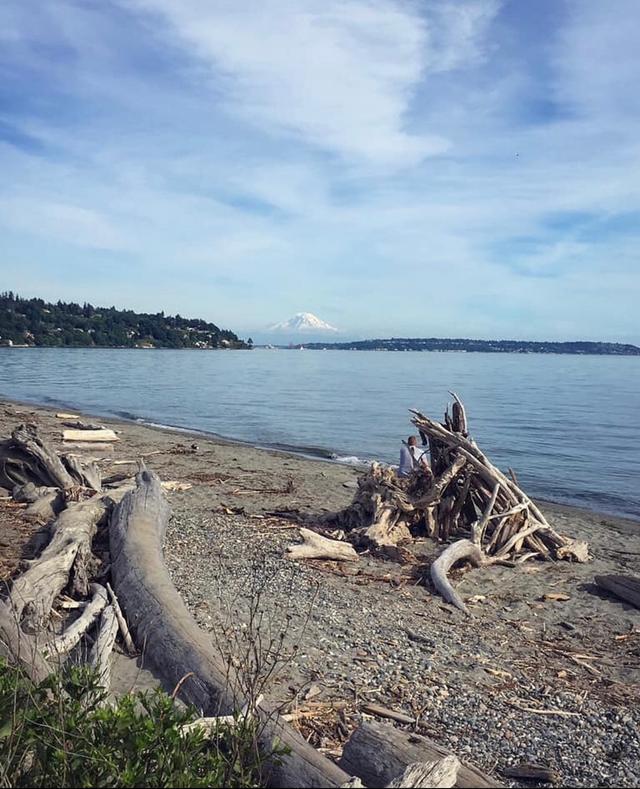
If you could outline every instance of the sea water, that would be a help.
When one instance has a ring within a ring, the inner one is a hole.
[[[267,350],[244,351],[6,348],[0,350],[0,394],[6,398],[71,407],[91,413],[203,431],[263,446],[283,448],[344,462],[397,461],[401,441],[413,432],[408,409],[413,407],[441,420],[452,389],[464,400],[473,437],[498,466],[514,469],[522,485],[531,495],[640,519],[640,427],[639,423],[640,357],[521,354]]]

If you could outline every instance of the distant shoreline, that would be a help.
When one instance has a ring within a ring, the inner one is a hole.
[[[227,352],[231,351],[268,350],[288,351],[303,350],[377,352],[398,353],[402,352],[425,353],[456,353],[506,355],[561,355],[584,356],[634,357],[640,357],[640,348],[631,345],[632,350],[563,350],[554,348],[544,349],[522,349],[470,348],[394,347],[358,347],[360,343],[331,344],[315,343],[300,343],[288,345],[263,345],[257,344],[252,347],[236,348],[214,347],[207,348],[189,347],[176,348],[164,346],[157,347],[105,346],[83,346],[77,345],[57,346],[35,345],[0,345],[0,350],[74,350],[96,351],[107,350],[132,351],[174,351],[187,352],[220,351]]]
[[[548,341],[504,340],[480,340],[461,338],[391,338],[366,340],[351,342],[320,342],[298,343],[295,347],[311,350],[347,350],[389,352],[403,352],[412,351],[429,352],[498,353],[583,355],[640,356],[640,347],[627,343],[618,343],[594,341]]]

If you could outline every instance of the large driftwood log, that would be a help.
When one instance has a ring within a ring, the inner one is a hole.
[[[72,590],[85,597],[88,592],[92,558],[91,542],[99,521],[104,517],[106,506],[98,495],[89,500],[69,504],[60,514],[51,527],[52,539],[38,558],[29,562],[27,570],[15,580],[11,589],[10,600],[16,618],[19,622],[26,608],[33,622],[42,622],[48,617],[56,596],[71,582]]]
[[[479,547],[469,540],[459,540],[446,548],[432,564],[430,570],[431,579],[436,589],[446,601],[454,605],[465,613],[469,613],[465,604],[452,586],[448,578],[448,572],[458,561],[467,560],[475,566],[481,566],[484,562],[484,557]]]
[[[162,542],[169,514],[158,476],[144,469],[136,476],[137,488],[126,495],[116,509],[112,518],[110,536],[113,586],[135,636],[137,644],[156,673],[167,683],[173,686],[180,684],[180,696],[208,716],[229,714],[241,709],[247,700],[242,698],[231,667],[222,662],[208,636],[200,630],[171,581],[162,556]],[[269,753],[276,742],[291,750],[281,761],[269,765],[269,785],[283,787],[338,787],[350,777],[318,752],[271,711],[261,706],[257,713],[260,717],[261,745]]]
[[[287,546],[286,551],[286,556],[291,559],[330,559],[340,561],[357,561],[358,555],[352,545],[348,543],[330,539],[308,529],[300,528],[300,534],[304,543]]]
[[[632,576],[618,575],[599,575],[595,577],[595,581],[598,586],[612,593],[619,598],[633,605],[640,609],[640,578]]]
[[[345,771],[360,777],[366,786],[373,787],[386,786],[405,770],[410,764],[439,761],[444,757],[451,755],[445,748],[423,737],[397,729],[390,725],[367,722],[354,731],[344,748],[340,764]],[[469,765],[462,764],[459,769],[455,786],[465,789],[496,787],[501,785],[477,768]]]

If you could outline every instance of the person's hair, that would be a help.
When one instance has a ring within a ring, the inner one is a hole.
[[[417,437],[414,435],[410,435],[407,442],[410,446],[411,445],[417,444]]]

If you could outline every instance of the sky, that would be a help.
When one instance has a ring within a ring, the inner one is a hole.
[[[245,337],[301,311],[310,311],[351,337],[426,336],[640,342],[637,300],[640,290],[640,2],[632,0],[364,0],[4,0],[0,5],[0,288],[34,296],[206,318]]]

